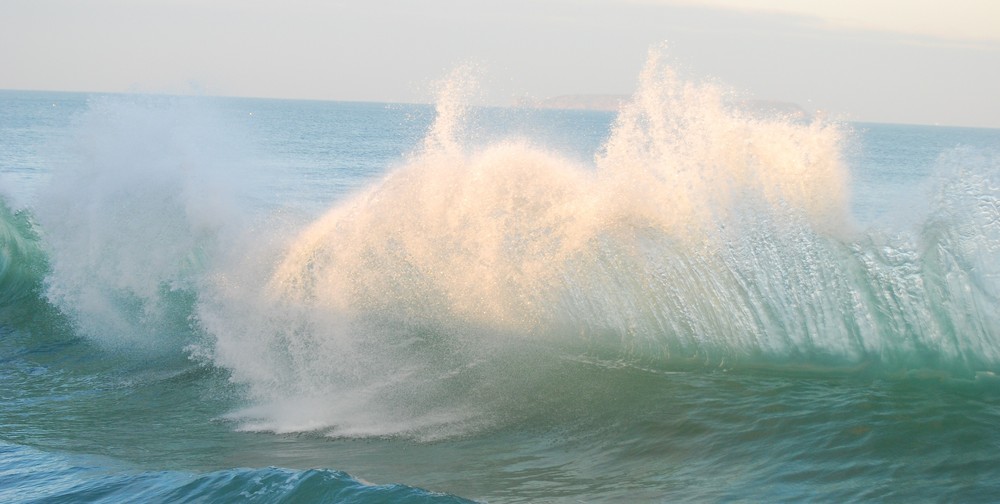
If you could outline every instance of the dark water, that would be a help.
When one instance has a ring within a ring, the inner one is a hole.
[[[872,124],[830,125],[797,118],[761,118],[730,109],[718,88],[680,83],[654,63],[623,113],[470,109],[449,89],[431,106],[0,92],[0,383],[0,500],[7,502],[329,501],[334,502],[911,501],[989,502],[1000,496],[1000,310],[1000,131]]]

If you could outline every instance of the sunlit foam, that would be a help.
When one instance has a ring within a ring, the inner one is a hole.
[[[461,72],[446,83],[438,100],[438,116],[422,148],[380,182],[335,207],[301,232],[256,300],[235,302],[233,306],[259,305],[236,316],[202,315],[216,342],[216,362],[233,370],[234,378],[249,385],[253,396],[264,405],[246,414],[248,428],[308,426],[339,432],[403,432],[426,437],[435,425],[417,419],[448,418],[447,425],[476,425],[496,419],[499,404],[512,405],[533,377],[543,379],[552,363],[586,349],[609,347],[626,355],[639,347],[660,347],[651,356],[683,352],[713,359],[754,351],[782,351],[777,341],[752,341],[753,300],[723,291],[740,292],[723,246],[754,221],[786,220],[802,228],[799,234],[822,233],[846,226],[847,174],[839,155],[840,132],[834,125],[757,118],[726,106],[724,92],[716,86],[681,82],[653,51],[633,100],[624,106],[605,147],[588,167],[524,141],[503,141],[477,149],[464,148],[461,138],[469,76]],[[319,409],[280,406],[290,397],[326,398]],[[706,323],[676,318],[674,310],[695,310]],[[716,342],[699,345],[698,338],[715,338]]]

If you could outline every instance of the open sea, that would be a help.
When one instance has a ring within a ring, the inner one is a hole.
[[[746,109],[720,86],[679,80],[670,69],[652,60],[619,112],[470,107],[467,78],[446,80],[435,105],[0,91],[0,502],[247,502],[456,503],[880,501],[997,502],[1000,496],[1000,130],[856,123]]]

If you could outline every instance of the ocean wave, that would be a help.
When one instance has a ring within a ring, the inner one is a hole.
[[[733,108],[724,88],[679,79],[654,51],[632,99],[624,105],[603,148],[590,164],[577,162],[523,138],[474,147],[463,141],[468,75],[448,80],[426,140],[402,165],[299,230],[246,219],[236,200],[232,155],[218,150],[215,138],[229,138],[217,121],[172,103],[98,102],[79,119],[81,162],[55,173],[36,210],[39,242],[16,214],[5,212],[5,292],[22,292],[46,264],[43,298],[69,317],[79,333],[110,348],[184,355],[224,370],[246,391],[249,406],[226,416],[242,429],[281,432],[317,431],[343,437],[395,436],[438,440],[536,415],[539,402],[554,411],[581,396],[610,397],[600,378],[580,369],[710,370],[889,376],[928,371],[961,379],[988,378],[1000,370],[1000,269],[1000,170],[995,153],[959,148],[942,155],[937,187],[926,201],[926,213],[910,231],[864,228],[850,217],[851,172],[843,159],[847,126],[797,117],[758,117]]]
[[[658,369],[768,370],[889,376],[925,369],[965,378],[995,374],[1000,363],[995,270],[997,247],[995,160],[956,153],[940,162],[947,170],[923,226],[910,235],[862,228],[850,218],[850,173],[842,158],[845,127],[817,120],[805,124],[798,118],[754,117],[726,105],[725,92],[716,86],[681,81],[654,53],[640,79],[640,89],[622,110],[593,166],[584,166],[524,141],[497,142],[484,148],[466,149],[459,138],[462,108],[451,103],[461,92],[447,87],[425,147],[371,188],[336,206],[304,230],[260,289],[219,290],[214,306],[199,313],[207,331],[215,337],[212,360],[248,386],[258,406],[235,414],[251,430],[321,430],[336,436],[402,435],[433,439],[504,422],[531,390],[564,390],[565,361],[583,358]]]

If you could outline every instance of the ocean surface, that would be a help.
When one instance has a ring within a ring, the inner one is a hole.
[[[472,107],[466,77],[446,79],[436,105],[413,105],[0,91],[0,502],[651,502],[898,501],[996,502],[1000,492],[1000,130],[860,123],[746,110],[719,85],[685,81],[653,59],[619,113]]]

